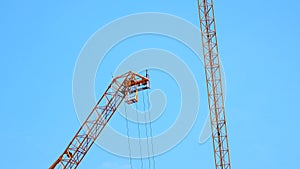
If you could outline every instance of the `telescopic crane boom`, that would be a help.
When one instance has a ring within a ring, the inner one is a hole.
[[[138,91],[145,90],[150,88],[149,84],[150,84],[147,71],[146,69],[146,77],[140,75],[130,71],[120,76],[114,78],[102,96],[92,110],[76,134],[67,147],[59,157],[48,169],[55,169],[59,168],[66,169],[76,169],[86,154],[100,134],[119,106],[124,99],[125,99],[128,104],[136,103],[138,100]]]

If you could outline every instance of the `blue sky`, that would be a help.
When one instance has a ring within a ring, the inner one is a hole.
[[[78,56],[82,48],[91,35],[108,23],[123,16],[140,12],[159,12],[172,14],[185,19],[195,25],[199,25],[196,1],[175,2],[167,1],[113,1],[109,2],[87,1],[83,2],[65,1],[12,1],[0,1],[1,35],[0,47],[1,51],[0,73],[1,81],[0,86],[1,120],[0,124],[1,132],[1,168],[7,169],[24,168],[48,168],[65,148],[80,126],[73,104],[72,91],[72,83],[73,73]],[[300,60],[298,56],[300,21],[300,3],[295,0],[282,1],[276,0],[271,2],[254,0],[252,1],[215,1],[215,15],[217,19],[217,29],[219,44],[219,50],[226,76],[227,88],[226,106],[231,156],[232,168],[255,168],[259,169],[268,168],[300,168],[298,151],[300,151],[298,144],[299,123],[300,113],[298,109],[300,90],[299,64]],[[204,70],[202,63],[193,54],[185,55],[189,51],[177,43],[162,37],[145,36],[129,40],[120,45],[117,49],[129,54],[137,50],[154,47],[169,50],[177,54],[190,68],[194,73],[198,83],[201,103],[197,119],[189,135],[178,145],[174,149],[155,158],[156,162],[156,168],[214,168],[212,146],[210,140],[203,144],[198,143],[199,134],[203,125],[208,112]],[[107,152],[94,145],[79,167],[94,169],[127,168],[130,161]],[[177,107],[172,105],[172,98],[176,104],[177,93],[169,92],[176,88],[173,80],[154,71],[158,78],[152,78],[153,87],[164,89],[167,97],[169,98],[165,116],[153,123],[154,134],[161,132],[161,126],[170,125],[174,119],[171,112]],[[96,81],[102,85],[97,86],[95,95],[99,97],[109,82],[104,80],[98,75]],[[112,51],[105,61],[115,63],[122,61],[122,56],[113,56],[116,51]],[[103,75],[110,76],[115,67],[100,67],[98,71]],[[158,79],[166,77],[166,83],[159,86]],[[136,43],[137,47],[123,50],[128,46]],[[134,164],[137,169],[140,161],[134,160]],[[137,42],[148,42],[142,45]],[[166,84],[170,83],[170,89]]]

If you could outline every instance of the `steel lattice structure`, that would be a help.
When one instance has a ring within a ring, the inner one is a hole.
[[[223,88],[222,83],[222,76],[220,60],[218,50],[218,44],[216,32],[216,24],[214,14],[214,7],[213,0],[198,0],[198,8],[202,40],[202,44],[206,79],[210,117],[212,136],[214,154],[215,166],[216,169],[231,169],[230,156],[228,142],[228,138],[225,113]],[[113,79],[109,86],[90,113],[72,140],[67,147],[55,162],[51,165],[49,169],[55,169],[59,168],[68,169],[76,169],[86,154],[107,124],[122,101],[126,98],[126,103],[131,104],[137,102],[138,91],[148,89],[149,87],[149,81],[148,76],[144,77],[131,71]]]
[[[200,27],[201,31],[203,52],[207,87],[209,108],[210,112],[210,116],[212,136],[214,153],[215,165],[216,169],[231,169],[229,148],[228,143],[228,137],[226,123],[224,103],[224,98],[222,84],[222,77],[220,64],[220,60],[218,50],[218,45],[216,31],[216,24],[214,14],[214,7],[213,0],[198,0],[198,7],[200,23]]]
[[[125,98],[128,104],[134,103],[138,101],[138,96],[137,98],[138,91],[142,90],[149,89],[149,80],[146,72],[146,78],[131,71],[126,73],[113,79],[112,81],[102,96],[92,110],[72,140],[67,147],[55,162],[51,165],[49,169],[61,168],[66,169],[76,169],[81,161],[89,150],[117,109],[118,107]]]

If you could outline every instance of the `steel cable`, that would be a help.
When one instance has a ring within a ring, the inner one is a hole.
[[[143,105],[144,111],[143,109],[144,114],[144,118],[145,122],[144,126],[145,126],[146,137],[147,143],[147,151],[148,161],[148,165],[149,169],[151,169],[150,153],[149,148],[149,140],[148,129],[147,125],[148,127],[147,123],[148,125],[147,121],[147,117],[145,101],[145,96],[144,92],[142,92],[143,94]]]
[[[137,121],[138,125],[137,123],[138,129],[138,133],[139,139],[138,137],[139,141],[140,154],[141,168],[142,169],[144,169],[143,158],[142,152],[141,139],[140,124],[139,116],[138,111],[138,106],[136,103],[136,111]]]
[[[126,108],[126,106],[128,105],[124,104],[125,108],[123,109],[125,109],[126,123],[127,135],[128,141],[128,145],[129,155],[130,159],[129,157],[130,163],[130,168],[133,169],[132,161],[131,148],[130,140],[129,133],[130,135],[129,131],[129,127],[128,116]]]
[[[147,113],[149,118],[147,119],[149,119],[150,133],[150,137],[151,149],[152,153],[153,167],[155,169],[156,167],[155,156],[154,158],[155,154],[154,156],[153,140],[152,124],[151,114],[150,109],[149,92],[147,89],[147,105],[148,109]]]

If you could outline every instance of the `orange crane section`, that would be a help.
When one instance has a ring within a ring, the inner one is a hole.
[[[214,7],[213,0],[198,0],[198,9],[199,13],[200,25],[202,40],[202,44],[204,60],[208,98],[212,136],[214,153],[215,165],[215,169],[231,169],[229,148],[228,143],[228,137],[226,123],[224,101],[224,97],[222,83],[222,77],[220,64],[220,60],[218,50],[218,45],[216,31],[216,24],[214,14]]]
[[[129,104],[136,103],[138,100],[138,91],[145,90],[150,88],[150,82],[148,76],[147,69],[146,72],[146,77],[140,75],[130,71],[120,76],[114,78],[102,96],[92,110],[76,134],[67,147],[59,157],[48,169],[56,169],[60,168],[65,169],[76,169],[86,154],[100,134],[119,106],[124,99]]]

